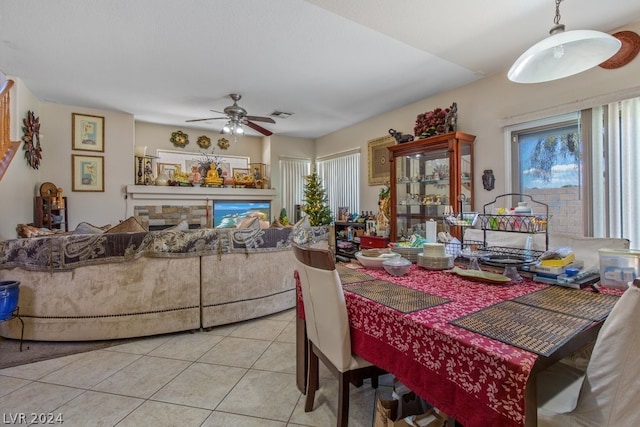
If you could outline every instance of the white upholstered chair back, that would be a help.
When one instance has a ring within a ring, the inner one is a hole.
[[[306,326],[308,337],[333,364],[340,372],[344,372],[352,368],[352,359],[350,333],[346,305],[341,283],[333,260],[333,256],[329,250],[315,249],[305,249],[303,253],[299,248],[294,247],[303,300]]]
[[[580,389],[575,406],[566,408],[567,412],[559,413],[546,411],[544,405],[538,412],[538,426],[591,426],[596,427],[613,426],[640,426],[640,288],[633,284],[619,299],[600,330],[585,374]],[[565,403],[571,396],[564,396]],[[636,279],[636,284],[640,285],[640,280]]]
[[[632,285],[617,302],[598,335],[580,392],[575,412],[578,417],[591,420],[594,425],[603,426],[607,425],[623,426],[640,425],[640,288]]]

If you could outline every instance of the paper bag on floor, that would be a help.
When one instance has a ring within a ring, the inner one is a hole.
[[[393,421],[397,418],[397,414],[398,400],[389,400],[377,399],[376,402],[375,414],[373,427],[386,427],[393,426]]]
[[[426,413],[419,415],[413,415],[394,422],[389,420],[387,427],[443,427],[447,426],[447,419],[441,414],[430,408]]]

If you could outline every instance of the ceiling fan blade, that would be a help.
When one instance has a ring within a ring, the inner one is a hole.
[[[206,121],[213,120],[224,119],[228,119],[225,117],[214,117],[216,118],[212,118],[194,119],[186,120],[186,122],[193,122]]]
[[[254,130],[266,136],[270,136],[274,133],[270,131],[248,120],[244,120],[243,123]]]
[[[221,111],[214,110],[210,110],[210,111],[221,114],[226,114],[225,112]]]
[[[272,123],[275,124],[275,120],[269,117],[257,116],[252,116],[248,115],[244,117],[248,120],[264,122]]]

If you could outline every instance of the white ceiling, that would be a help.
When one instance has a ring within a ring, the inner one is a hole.
[[[496,73],[505,74],[513,61],[528,47],[547,36],[555,14],[555,0],[455,0],[181,0],[0,0],[0,71],[20,78],[39,99],[69,105],[133,113],[135,120],[186,127],[185,120],[218,116],[209,110],[220,110],[231,104],[228,93],[241,93],[240,105],[251,115],[266,116],[277,110],[294,114],[288,119],[276,119],[276,125],[259,123],[279,135],[315,138],[422,99]],[[561,3],[561,22],[569,29],[591,29],[610,32],[622,26],[640,21],[640,0],[566,0]],[[224,121],[199,122],[201,129],[218,130]]]

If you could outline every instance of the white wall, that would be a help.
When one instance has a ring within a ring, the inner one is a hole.
[[[79,222],[86,221],[98,226],[117,223],[126,218],[124,191],[125,185],[133,183],[133,152],[134,120],[132,115],[118,112],[92,109],[41,102],[41,132],[44,136],[43,143],[43,159],[41,169],[41,182],[51,182],[63,189],[63,193],[68,199],[68,208],[69,229],[75,228]],[[79,113],[104,117],[104,152],[99,152],[72,150],[72,113]],[[104,192],[72,192],[72,154],[104,157]]]
[[[504,72],[454,90],[426,99],[322,137],[316,141],[316,156],[320,157],[354,147],[362,147],[361,182],[361,209],[377,211],[377,196],[381,186],[368,186],[367,156],[367,141],[376,138],[387,135],[389,127],[412,135],[416,116],[437,107],[447,107],[456,101],[458,108],[458,130],[476,135],[474,171],[475,189],[475,209],[479,209],[498,195],[512,191],[504,186],[505,175],[511,173],[505,169],[506,158],[503,137],[503,123],[510,117],[524,115],[534,118],[576,110],[577,101],[586,100],[612,93],[630,91],[635,93],[640,85],[640,55],[629,64],[613,71],[597,67],[580,74],[553,82],[525,85],[509,82]],[[485,191],[480,183],[483,169],[493,169],[496,180],[495,190]],[[615,31],[626,30],[640,32],[640,22]]]
[[[16,227],[18,223],[29,223],[33,221],[33,196],[38,189],[40,184],[41,169],[37,170],[27,164],[21,142],[20,146],[11,163],[0,181],[0,240],[17,238]],[[40,116],[39,102],[19,78],[9,77],[15,83],[10,93],[11,99],[11,122],[10,137],[11,141],[21,141],[22,133],[22,122],[29,110],[34,111],[36,116]]]

